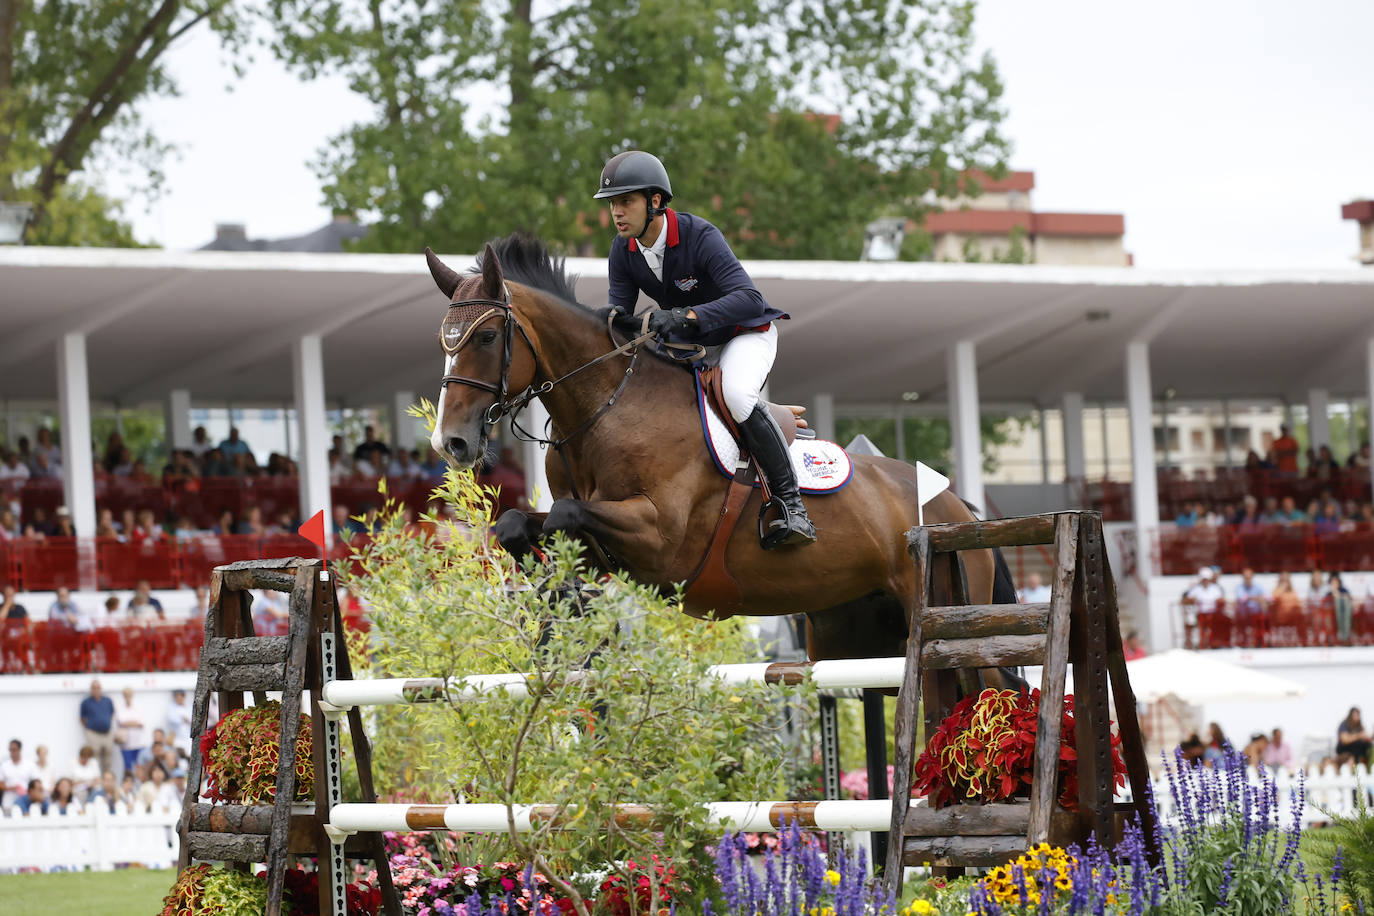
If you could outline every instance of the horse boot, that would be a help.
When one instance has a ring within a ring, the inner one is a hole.
[[[781,430],[765,405],[760,402],[745,420],[738,424],[746,446],[767,481],[775,503],[781,507],[781,517],[767,525],[774,530],[764,533],[762,517],[760,521],[761,545],[765,551],[792,544],[803,545],[816,541],[816,531],[806,512],[798,487],[787,444]]]

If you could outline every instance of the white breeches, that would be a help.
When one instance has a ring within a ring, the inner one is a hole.
[[[768,377],[776,355],[778,331],[775,324],[765,331],[741,333],[723,345],[719,361],[722,377],[723,397],[735,422],[744,422],[760,401],[760,392]]]

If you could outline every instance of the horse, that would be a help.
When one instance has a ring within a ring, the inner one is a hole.
[[[473,467],[484,458],[494,422],[539,397],[551,418],[551,442],[545,465],[553,502],[547,514],[507,509],[496,522],[495,533],[502,547],[519,556],[558,531],[586,539],[608,561],[641,583],[669,591],[693,575],[706,551],[730,481],[714,467],[704,448],[693,372],[680,363],[633,341],[616,342],[603,311],[579,304],[563,263],[534,237],[518,234],[487,244],[475,267],[461,275],[426,248],[429,271],[450,303],[440,333],[445,365],[431,445],[453,467]],[[811,660],[903,656],[917,585],[905,535],[918,521],[916,468],[885,457],[854,455],[851,482],[835,493],[808,498],[808,511],[819,532],[818,543],[765,552],[747,524],[728,541],[726,561],[741,589],[739,606],[725,610],[686,603],[685,612],[696,617],[807,615],[807,652]],[[962,553],[970,604],[1012,603],[1017,601],[1005,561],[991,549]],[[976,516],[958,496],[946,489],[924,505],[925,523],[972,522]],[[755,490],[741,517],[754,518],[763,502]]]

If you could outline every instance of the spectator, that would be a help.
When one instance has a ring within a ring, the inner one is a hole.
[[[426,479],[432,482],[436,483],[443,478],[448,468],[447,464],[431,446],[427,450],[425,460],[421,467]]]
[[[1260,516],[1261,523],[1265,525],[1281,524],[1282,520],[1280,514],[1280,510],[1277,497],[1269,496],[1265,499],[1263,511]]]
[[[1302,601],[1297,594],[1287,570],[1279,573],[1271,599],[1271,617],[1274,628],[1291,629],[1296,633],[1302,631],[1305,627]]]
[[[1034,603],[1043,603],[1051,601],[1051,589],[1043,583],[1038,573],[1030,573],[1027,579],[1027,585],[1022,591],[1020,597],[1021,603],[1029,604]]]
[[[417,480],[424,474],[414,459],[410,451],[403,449],[398,449],[387,470],[387,476],[401,480]]]
[[[1281,767],[1287,768],[1292,766],[1292,751],[1291,746],[1283,741],[1283,733],[1281,729],[1275,728],[1272,733],[1271,738],[1264,753],[1262,761],[1267,768],[1274,769]]]
[[[371,452],[381,451],[381,457],[372,462],[375,468],[377,461],[385,462],[390,456],[390,449],[385,443],[377,439],[374,426],[368,423],[364,431],[364,441],[355,448],[353,456],[355,467],[360,460],[366,459],[371,460]]]
[[[328,454],[329,462],[329,476],[332,486],[347,482],[352,474],[351,468],[346,464],[341,453],[337,450],[331,449]]]
[[[1246,494],[1243,500],[1243,508],[1232,519],[1232,523],[1238,526],[1244,532],[1256,531],[1264,524],[1262,515],[1259,510],[1259,504],[1257,498],[1252,495]]]
[[[1252,636],[1255,630],[1263,626],[1266,615],[1265,604],[1267,596],[1263,588],[1254,581],[1254,570],[1247,567],[1242,571],[1242,582],[1237,585],[1235,596],[1235,614],[1238,625]],[[1250,638],[1246,644],[1256,644],[1256,640]]]
[[[380,450],[370,446],[361,446],[355,451],[354,466],[355,475],[359,477],[372,478],[380,476],[385,466],[385,456]]]
[[[90,625],[89,618],[80,611],[71,597],[69,588],[65,586],[59,586],[56,591],[56,599],[51,606],[48,613],[49,622],[81,631],[88,630]]]
[[[1206,745],[1202,742],[1197,733],[1193,732],[1180,743],[1178,750],[1185,764],[1200,766],[1204,764],[1205,760]]]
[[[1281,474],[1289,476],[1296,476],[1298,472],[1298,459],[1299,447],[1296,439],[1292,437],[1287,426],[1283,424],[1280,428],[1280,436],[1272,444],[1277,471]]]
[[[239,523],[235,530],[235,534],[259,537],[265,536],[269,533],[263,522],[262,510],[255,505],[249,508],[245,519]]]
[[[1197,626],[1199,614],[1216,612],[1224,604],[1225,596],[1220,586],[1216,583],[1214,570],[1210,567],[1203,567],[1198,570],[1197,582],[1186,591],[1181,599],[1185,631],[1185,647],[1190,648],[1197,648]]]
[[[139,753],[149,745],[149,731],[147,725],[147,716],[134,700],[134,690],[130,687],[125,687],[122,693],[123,702],[117,705],[115,714],[116,736],[116,743],[120,745],[125,773],[134,772]]]
[[[1310,605],[1318,605],[1329,593],[1326,578],[1320,570],[1314,569],[1311,573],[1309,581],[1307,601]]]
[[[118,431],[112,431],[108,437],[105,452],[100,465],[107,474],[113,473],[120,462],[121,453],[125,451],[122,437]]]
[[[139,511],[137,523],[132,540],[136,543],[154,542],[165,538],[165,532],[157,522],[154,512],[146,508]]]
[[[69,509],[64,505],[57,508],[53,528],[50,534],[55,537],[72,538],[76,536],[73,523]]]
[[[1338,641],[1342,644],[1349,644],[1351,637],[1353,609],[1353,600],[1350,592],[1344,587],[1339,573],[1332,573],[1328,581],[1329,585],[1329,593],[1332,599],[1332,607],[1335,619]]]
[[[169,774],[161,762],[155,762],[151,766],[147,780],[140,785],[137,793],[135,810],[146,813],[171,810],[180,806],[181,799],[175,795],[175,789],[168,783]]]
[[[164,610],[159,600],[151,595],[151,589],[150,582],[146,579],[141,579],[137,581],[134,595],[130,598],[126,609],[128,617],[132,619],[145,619],[155,616],[158,620],[165,619]]]
[[[42,815],[48,814],[49,806],[46,792],[40,779],[34,778],[27,783],[27,790],[17,798],[14,807],[26,816],[31,814],[35,809]]]
[[[31,475],[28,465],[22,462],[17,452],[9,452],[0,466],[0,483],[9,482],[21,482],[27,480]]]
[[[137,802],[138,783],[133,772],[129,770],[124,772],[120,782],[120,786],[118,798],[128,811],[132,812],[136,810]]]
[[[1223,756],[1227,752],[1234,749],[1217,722],[1211,722],[1208,727],[1209,739],[1204,754],[1204,758],[1208,766],[1214,766]]]
[[[334,535],[344,539],[358,533],[364,533],[365,529],[360,521],[350,517],[348,505],[336,503],[332,509],[333,531]]]
[[[251,450],[247,443],[240,439],[238,427],[231,427],[228,438],[220,442],[218,447],[219,451],[225,460],[232,461],[235,456],[251,454]]]
[[[232,464],[219,448],[213,448],[207,452],[202,462],[202,477],[226,477],[232,475]]]
[[[197,620],[203,620],[208,610],[208,588],[203,585],[196,585],[194,591],[194,595],[193,604],[190,610],[190,618]]]
[[[230,535],[234,534],[237,526],[234,514],[232,510],[226,508],[220,511],[218,523],[211,528],[213,534],[220,535]]]
[[[118,597],[114,595],[109,595],[104,603],[105,611],[105,618],[102,622],[109,625],[119,614],[119,601]]]
[[[23,796],[34,777],[31,764],[22,758],[22,741],[16,738],[10,740],[8,747],[8,757],[0,762],[0,789],[4,790],[0,798],[0,806],[7,810],[11,807]]]
[[[1363,724],[1359,707],[1352,707],[1347,716],[1339,725],[1337,734],[1336,751],[1338,765],[1351,761],[1359,763],[1365,762],[1368,758],[1372,744],[1370,736]]]
[[[77,759],[69,768],[69,772],[74,780],[76,795],[84,801],[99,787],[101,781],[102,773],[94,748],[87,743],[79,750]]]
[[[31,479],[45,479],[62,478],[62,470],[60,462],[51,459],[46,454],[38,453],[34,457],[30,465]]]
[[[119,540],[123,540],[120,535],[114,524],[113,514],[111,509],[105,507],[99,509],[97,521],[96,537],[101,538],[113,538]]]
[[[1263,758],[1268,748],[1269,738],[1263,733],[1256,733],[1251,735],[1250,739],[1242,752],[1246,759],[1248,767],[1258,767],[1263,762]]]
[[[30,620],[27,609],[16,601],[16,588],[10,584],[6,584],[3,589],[3,602],[0,602],[0,619],[9,620]]]
[[[82,805],[76,794],[75,788],[71,779],[67,777],[61,777],[54,786],[49,797],[49,806],[58,814],[65,815],[69,813],[76,813],[81,810]]]
[[[168,705],[165,721],[167,730],[168,744],[189,754],[191,742],[190,730],[191,722],[191,710],[185,690],[178,689],[173,691],[172,698]]]
[[[1347,468],[1356,468],[1369,469],[1371,466],[1371,443],[1367,440],[1362,442],[1358,451],[1352,453],[1347,461]]]
[[[1176,526],[1180,528],[1191,528],[1197,525],[1199,521],[1199,515],[1194,503],[1189,502],[1184,504],[1175,519]]]
[[[197,426],[193,432],[193,441],[187,450],[192,455],[199,460],[213,447],[208,438],[207,432],[204,426]]]
[[[1335,460],[1329,445],[1320,445],[1314,460],[1308,469],[1308,477],[1327,481],[1335,479],[1339,475],[1340,467]]]
[[[54,766],[49,758],[49,748],[45,745],[38,745],[35,749],[35,760],[32,765],[31,776],[41,781],[46,792],[50,792],[54,786],[58,777]]]
[[[154,728],[152,734],[152,740],[150,745],[140,750],[135,762],[135,771],[138,778],[142,781],[147,781],[149,768],[155,763],[159,763],[166,748],[165,733],[162,728]]]
[[[85,743],[96,752],[101,772],[113,769],[115,746],[115,708],[111,699],[103,694],[102,686],[99,680],[93,680],[90,686],[89,695],[81,702],[79,713],[85,736]]]
[[[255,630],[258,635],[283,635],[288,632],[289,608],[282,593],[271,590],[255,591],[252,605]]]
[[[1315,501],[1311,520],[1314,526],[1315,533],[1319,535],[1327,535],[1337,533],[1340,529],[1341,516],[1339,507],[1334,500],[1329,500],[1318,507]]]
[[[101,774],[99,786],[92,792],[87,803],[93,805],[99,802],[105,804],[111,814],[116,813],[116,805],[121,799],[119,787],[113,772],[108,769]]]
[[[14,512],[10,508],[5,508],[0,511],[0,540],[6,540],[19,537],[21,532],[20,531],[19,524]]]
[[[58,470],[53,476],[60,476],[61,454],[61,448],[53,442],[51,431],[45,427],[39,427],[36,433],[37,442],[33,449],[33,457],[35,464],[40,459],[44,459],[48,468]]]
[[[119,449],[118,459],[116,465],[108,471],[112,476],[121,477],[128,477],[132,476],[135,462],[131,451],[126,447]]]
[[[1125,661],[1131,661],[1145,657],[1147,653],[1141,642],[1138,632],[1133,630],[1128,633],[1123,645],[1123,652]]]
[[[1282,500],[1279,511],[1274,520],[1283,525],[1301,525],[1306,523],[1307,519],[1306,515],[1296,508],[1295,500],[1289,496],[1285,496]]]

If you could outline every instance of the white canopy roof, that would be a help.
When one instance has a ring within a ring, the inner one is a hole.
[[[1123,398],[1122,351],[1131,340],[1149,340],[1155,390],[1172,387],[1180,398],[1287,398],[1299,402],[1312,387],[1339,395],[1367,396],[1366,343],[1374,333],[1374,270],[1172,271],[972,264],[754,261],[745,265],[769,301],[791,313],[771,383],[775,398],[806,403],[818,392],[831,392],[844,403],[895,403],[904,392],[921,392],[921,404],[945,401],[944,351],[958,339],[977,342],[979,395],[984,403],[1052,403],[1064,391],[1080,391],[1091,401]],[[56,399],[55,342],[63,333],[86,332],[92,399],[132,404],[188,388],[197,402],[282,403],[292,400],[288,341],[307,332],[323,334],[327,397],[353,405],[384,401],[396,390],[411,390],[433,397],[440,373],[440,352],[435,340],[443,305],[420,256],[33,248],[0,249],[0,394],[9,399]],[[605,261],[571,259],[583,303],[600,304],[605,300]],[[473,256],[453,254],[446,262],[466,269]]]

